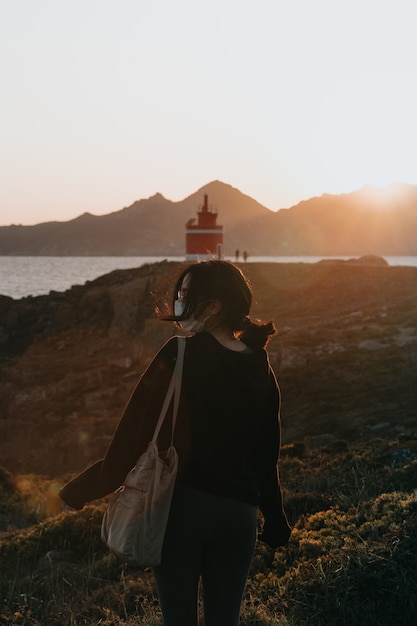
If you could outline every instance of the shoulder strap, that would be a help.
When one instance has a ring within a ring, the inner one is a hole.
[[[172,420],[172,426],[171,445],[172,445],[180,397],[182,380],[183,364],[186,340],[185,337],[177,337],[178,350],[177,357],[174,369],[166,394],[164,402],[162,406],[158,421],[151,441],[156,442],[157,439],[173,395],[174,393],[174,402]]]

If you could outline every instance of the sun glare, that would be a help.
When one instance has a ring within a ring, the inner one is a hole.
[[[397,183],[393,183],[383,187],[368,185],[362,188],[359,192],[362,199],[370,206],[377,210],[390,210],[394,208],[408,196],[408,185]]]

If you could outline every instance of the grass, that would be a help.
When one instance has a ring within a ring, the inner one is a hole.
[[[256,292],[255,317],[276,319],[281,333],[270,342],[271,362],[278,373],[283,399],[283,448],[280,468],[288,514],[294,529],[289,545],[274,552],[261,544],[257,545],[242,607],[241,626],[414,626],[417,594],[417,524],[416,347],[416,268],[361,268],[344,265],[274,264],[248,264],[247,270]],[[100,278],[90,286],[94,293],[85,300],[89,286],[67,293],[69,301],[85,315],[76,325],[35,328],[19,320],[11,354],[15,354],[21,336],[37,338],[14,362],[10,357],[0,371],[5,405],[2,416],[11,426],[0,443],[2,456],[16,474],[15,478],[0,468],[0,625],[49,626],[161,626],[162,621],[151,572],[121,562],[109,554],[100,540],[100,526],[105,503],[100,501],[79,512],[64,511],[57,496],[60,481],[103,454],[116,416],[120,414],[129,391],[150,357],[165,339],[166,328],[151,321],[152,303],[145,281],[155,279],[154,269],[137,269],[131,286],[132,298],[124,298],[121,316],[117,275]],[[36,319],[50,320],[52,310],[67,315],[54,300],[37,300]],[[113,318],[105,309],[90,322],[95,296],[106,299],[110,293],[115,305]],[[103,387],[113,388],[117,378],[117,389],[110,398],[102,392]],[[131,369],[116,365],[128,355],[132,362]],[[94,414],[88,401],[91,392],[94,400]],[[143,293],[143,302],[137,305],[137,293]],[[20,398],[22,388],[29,399]],[[15,305],[24,312],[24,302]]]
[[[398,442],[376,439],[352,448],[345,442],[335,442],[319,449],[301,443],[283,446],[280,473],[286,488],[286,504],[294,530],[289,544],[274,553],[261,543],[257,545],[242,607],[241,626],[352,626],[406,626],[414,624],[417,599],[417,539],[415,530],[417,521],[417,461],[412,454],[395,461]],[[101,502],[77,512],[48,513],[48,507],[36,505],[36,499],[43,503],[52,483],[35,479],[29,499],[27,476],[16,481],[4,470],[1,475],[0,494],[2,509],[9,520],[0,537],[1,585],[0,625],[69,626],[136,624],[156,626],[162,623],[151,572],[119,561],[109,554],[100,540],[100,525],[105,503]],[[415,441],[409,433],[411,447]]]

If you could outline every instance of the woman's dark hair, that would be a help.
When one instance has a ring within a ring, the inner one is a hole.
[[[194,263],[185,268],[179,276],[174,287],[172,301],[172,311],[185,277],[189,276],[189,283],[184,301],[184,310],[181,316],[166,316],[162,319],[177,321],[191,317],[198,318],[212,301],[220,301],[222,310],[216,315],[216,322],[229,327],[247,345],[252,348],[264,347],[276,330],[272,321],[264,322],[251,320],[249,314],[252,301],[252,292],[248,281],[241,271],[233,264],[227,261],[217,260],[211,260]]]

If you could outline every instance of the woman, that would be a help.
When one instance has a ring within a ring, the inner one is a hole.
[[[205,626],[236,626],[239,620],[240,607],[256,540],[258,505],[264,517],[263,531],[259,538],[273,548],[287,543],[291,532],[283,507],[277,468],[280,443],[279,390],[264,347],[276,331],[272,322],[254,322],[249,317],[252,296],[248,282],[238,268],[229,262],[214,260],[189,265],[180,275],[174,289],[170,315],[159,317],[172,321],[191,334],[186,341],[182,389],[174,440],[179,456],[178,475],[165,537],[161,563],[154,571],[165,626],[196,626],[198,622],[198,591],[201,578],[203,593]],[[108,494],[120,485],[151,438],[176,358],[177,342],[173,337],[159,351],[136,387],[119,424],[104,459],[90,467],[63,488],[61,496],[68,505],[79,509],[87,502]],[[160,447],[168,446],[170,438],[168,419],[160,434]]]

